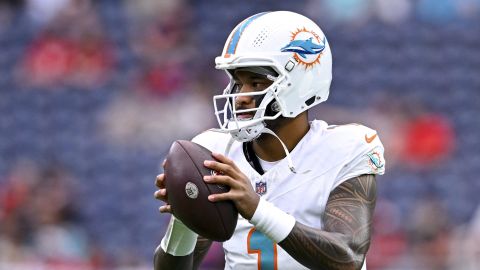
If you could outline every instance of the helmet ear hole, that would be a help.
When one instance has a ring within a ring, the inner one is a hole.
[[[314,103],[314,102],[316,98],[316,96],[312,96],[312,97],[305,101],[305,103],[308,107],[309,106]]]
[[[265,113],[265,116],[273,116],[279,112],[280,110],[280,106],[276,100],[272,100],[267,106]]]

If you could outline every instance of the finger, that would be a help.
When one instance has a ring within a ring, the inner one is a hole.
[[[206,175],[208,176],[204,176],[204,181],[210,184],[214,184],[223,185],[230,186],[228,187],[234,188],[238,186],[238,183],[229,176],[225,175]]]
[[[168,199],[166,189],[159,189],[161,190],[157,190],[154,194],[154,197],[159,200],[166,201]]]
[[[230,159],[224,155],[220,153],[214,152],[212,154],[213,157],[222,163],[227,164],[233,167],[234,168],[236,168],[236,165],[233,160]]]
[[[216,202],[220,201],[231,200],[233,199],[233,194],[230,192],[224,192],[226,193],[222,193],[212,194],[208,196],[208,200],[212,202]]]
[[[159,207],[159,211],[162,213],[172,213],[171,206],[172,205],[167,204]]]
[[[164,174],[160,174],[158,175],[157,176],[155,181],[155,185],[160,188],[163,188],[164,186],[165,175]]]
[[[236,176],[236,174],[232,167],[233,166],[231,166],[227,164],[211,160],[205,160],[204,162],[204,166],[215,171],[232,176]]]

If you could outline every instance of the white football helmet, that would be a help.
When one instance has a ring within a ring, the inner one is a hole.
[[[253,140],[261,134],[266,127],[265,120],[273,120],[281,116],[292,118],[314,106],[328,99],[332,75],[332,58],[329,45],[323,32],[314,22],[302,15],[293,12],[283,11],[275,11],[256,14],[246,19],[236,26],[227,39],[221,56],[215,58],[217,69],[225,70],[231,81],[221,95],[217,95],[213,98],[216,116],[220,127],[219,131],[230,133],[234,139],[244,142]],[[232,76],[233,70],[241,68],[262,74],[274,82],[262,92],[235,93],[235,82]],[[235,99],[240,96],[250,96],[263,97],[255,109],[235,110]],[[249,119],[237,118],[238,113],[254,112],[254,116]],[[274,113],[265,114],[269,106]],[[273,69],[275,74],[267,72]]]

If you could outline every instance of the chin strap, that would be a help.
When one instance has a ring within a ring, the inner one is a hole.
[[[261,132],[262,133],[266,133],[271,135],[278,139],[280,142],[286,155],[288,166],[292,173],[299,174],[305,174],[309,172],[311,170],[307,170],[303,172],[299,173],[296,170],[291,157],[290,153],[288,149],[281,139],[280,139],[278,135],[270,129],[265,127]],[[226,147],[224,154],[227,157],[235,140],[233,137],[231,137]]]
[[[277,134],[270,129],[265,127],[262,133],[266,133],[271,135],[278,139],[282,146],[286,155],[287,160],[289,168],[292,172],[296,174],[297,173],[292,161],[290,154],[286,146],[283,142],[278,136]]]
[[[228,156],[229,153],[231,149],[231,147],[235,141],[234,137],[232,136],[231,136],[227,145],[225,149],[224,156]]]

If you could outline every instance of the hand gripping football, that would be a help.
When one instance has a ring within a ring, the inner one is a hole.
[[[229,187],[213,184],[208,184],[203,180],[203,176],[216,173],[203,165],[204,161],[213,159],[210,151],[202,146],[192,142],[183,140],[177,140],[172,145],[166,158],[165,171],[165,184],[168,196],[168,202],[171,206],[173,215],[180,220],[193,231],[202,236],[215,241],[227,241],[232,235],[236,226],[238,216],[238,212],[232,201],[210,202],[207,197],[211,194],[215,194],[227,192]]]

